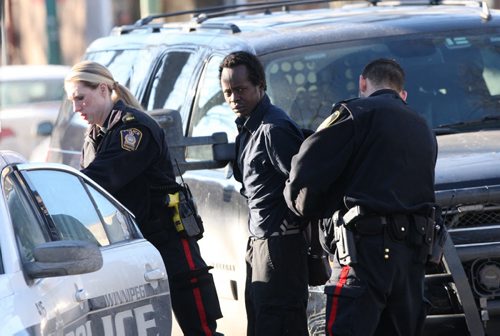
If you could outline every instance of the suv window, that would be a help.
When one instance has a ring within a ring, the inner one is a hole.
[[[288,112],[303,128],[316,129],[320,122],[330,113],[332,104],[341,100],[356,97],[358,93],[358,77],[367,62],[378,57],[387,57],[396,59],[405,68],[407,80],[408,103],[424,116],[432,127],[462,121],[475,120],[491,114],[496,114],[499,106],[500,66],[500,33],[494,32],[489,35],[460,32],[460,35],[423,36],[383,39],[367,42],[340,43],[296,50],[265,56],[268,85],[268,93],[273,102]]]
[[[189,92],[189,82],[197,64],[197,60],[192,53],[181,51],[172,51],[165,54],[161,59],[160,66],[154,75],[151,87],[151,92],[148,99],[147,110],[160,109],[170,109],[180,111],[186,99],[186,92]]]
[[[155,57],[157,54],[157,50],[153,48],[149,49],[141,49],[119,50],[101,51],[87,54],[87,59],[101,63],[105,66],[112,72],[113,76],[117,82],[128,87],[132,93],[138,97],[144,85],[144,78],[147,78],[148,73],[151,66],[154,62]]]
[[[194,136],[208,136],[215,132],[226,132],[228,137],[228,142],[234,142],[237,134],[237,130],[234,121],[237,117],[226,102],[222,92],[219,80],[219,66],[223,58],[221,55],[215,55],[209,61],[201,78],[193,110],[190,127],[191,129],[189,135]],[[186,160],[210,160],[212,156],[212,151],[211,146],[195,146],[186,148]]]
[[[284,51],[263,56],[268,88],[267,92],[273,102],[285,110],[301,127],[314,130],[330,114],[333,103],[358,96],[358,78],[365,64],[374,58],[387,57],[396,59],[405,69],[409,104],[422,114],[433,128],[442,125],[475,120],[497,113],[499,105],[500,84],[500,33],[494,31],[489,35],[461,31],[459,35],[454,34],[392,38],[344,43],[327,44]],[[234,122],[235,116],[225,102],[218,79],[218,68],[223,56],[215,56],[210,59],[201,80],[194,107],[190,134],[194,136],[210,135],[214,132],[227,132],[229,141],[234,141],[236,133]],[[188,149],[189,159],[208,159],[210,154],[210,147]]]
[[[100,63],[106,66],[112,73],[116,81],[128,88],[137,98],[144,89],[144,79],[148,77],[150,67],[154,62],[158,49],[152,48],[150,49],[138,49],[116,50],[93,52],[86,53],[86,59]],[[79,119],[73,112],[73,106],[68,100],[64,98],[59,113],[56,125],[67,125],[72,118]],[[57,134],[57,126],[55,132]],[[81,123],[87,123],[83,121]]]

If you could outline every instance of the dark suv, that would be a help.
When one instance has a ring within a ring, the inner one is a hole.
[[[436,174],[437,200],[444,210],[444,218],[451,236],[441,266],[429,268],[426,280],[431,309],[426,324],[426,335],[500,335],[500,12],[489,10],[485,3],[471,1],[449,4],[440,1],[404,3],[378,1],[350,3],[340,8],[324,1],[277,1],[193,10],[191,20],[172,23],[161,23],[161,18],[174,17],[180,13],[159,15],[142,19],[133,25],[116,27],[109,36],[97,40],[89,46],[84,58],[97,61],[109,67],[118,81],[128,86],[144,106],[166,130],[175,162],[194,194],[205,225],[205,236],[200,241],[203,254],[213,271],[225,318],[221,322],[221,331],[229,335],[245,335],[244,288],[245,269],[244,256],[247,233],[247,204],[239,193],[240,185],[232,177],[229,161],[233,154],[231,145],[236,135],[235,116],[224,101],[218,78],[218,67],[223,57],[231,51],[244,50],[257,54],[264,63],[268,84],[267,92],[273,102],[287,111],[302,128],[314,130],[330,112],[332,103],[357,96],[358,77],[366,62],[379,57],[395,58],[407,72],[408,103],[421,113],[436,132],[439,144],[439,155]],[[51,139],[48,160],[78,166],[84,131],[87,125],[64,103]],[[324,297],[320,288],[310,288],[310,330],[312,335],[323,334]],[[294,5],[309,5],[298,11]]]

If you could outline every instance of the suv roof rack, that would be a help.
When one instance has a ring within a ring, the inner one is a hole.
[[[484,0],[373,0],[371,4],[378,5],[408,5],[457,5],[470,6],[481,7],[482,10],[480,15],[482,19],[486,20],[486,21],[491,19],[491,15],[490,10],[486,1]]]
[[[297,1],[283,0],[278,0],[276,1],[266,1],[219,6],[208,7],[196,9],[149,15],[147,17],[140,19],[135,22],[135,26],[142,26],[147,24],[156,19],[172,17],[189,14],[196,14],[194,15],[206,14],[216,12],[220,15],[224,15],[229,10],[234,10],[230,13],[235,13],[244,11],[253,10],[269,9],[284,6],[293,6],[332,2],[336,0],[301,0]]]
[[[288,11],[290,7],[295,6],[317,4],[323,3],[338,2],[345,0],[302,0],[292,1],[288,1],[281,1],[258,3],[251,3],[255,5],[248,8],[240,8],[240,5],[236,5],[234,9],[227,7],[222,10],[217,12],[207,13],[202,13],[198,15],[195,19],[197,23],[201,23],[207,19],[217,17],[249,11],[255,11],[264,10],[268,15],[270,9],[275,8],[281,7],[283,11]],[[373,4],[373,0],[350,0],[357,2],[368,2]]]
[[[296,6],[335,2],[363,2],[368,3],[374,6],[381,5],[473,5],[482,8],[481,17],[485,20],[492,19],[486,0],[294,0],[277,0],[275,1],[265,1],[218,6],[165,13],[149,15],[136,21],[133,25],[128,25],[126,30],[132,30],[150,24],[153,20],[190,14],[194,16],[195,22],[199,24],[210,18],[217,17],[249,11],[254,11],[263,10],[268,14],[270,9],[281,7],[283,11],[287,11],[290,6]],[[231,30],[234,32],[240,32],[232,26]]]

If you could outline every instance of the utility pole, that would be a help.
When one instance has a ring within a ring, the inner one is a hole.
[[[46,0],[46,21],[48,41],[48,64],[61,64],[60,46],[59,39],[59,28],[57,15],[56,4],[56,0]]]
[[[4,1],[0,1],[0,65],[4,65],[7,64],[7,53],[6,49],[7,47],[5,29],[6,29],[5,18],[6,16],[4,12],[5,10]],[[3,99],[3,97],[0,91],[0,104]]]
[[[109,34],[113,26],[113,21],[112,0],[85,0],[86,20],[86,43],[89,44],[96,39]]]

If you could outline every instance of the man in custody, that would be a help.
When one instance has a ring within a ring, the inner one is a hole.
[[[283,188],[288,177],[292,156],[297,153],[303,140],[303,133],[284,111],[272,104],[266,93],[266,81],[263,67],[259,59],[253,54],[243,51],[232,53],[225,57],[219,68],[221,85],[225,99],[237,116],[236,123],[239,133],[236,139],[236,160],[233,164],[234,178],[242,184],[241,194],[247,199],[249,210],[249,237],[246,253],[247,270],[245,296],[248,323],[247,336],[283,335],[294,336],[308,336],[306,310],[308,293],[307,254],[307,243],[303,234],[300,219],[288,209],[283,196]]]

